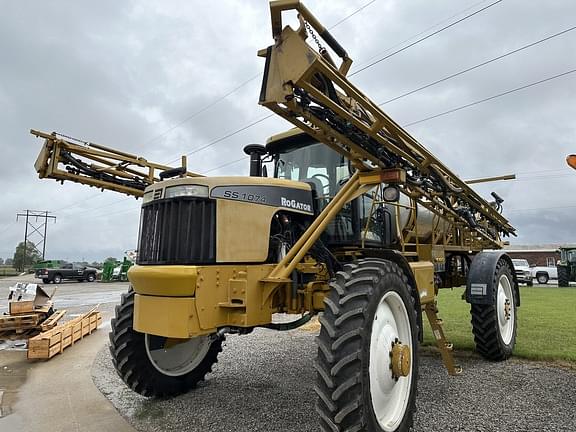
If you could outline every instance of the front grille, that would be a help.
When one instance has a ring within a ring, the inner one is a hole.
[[[200,264],[211,263],[215,262],[215,246],[216,202],[210,199],[193,197],[178,197],[180,198],[155,200],[142,206],[137,263],[143,265]]]

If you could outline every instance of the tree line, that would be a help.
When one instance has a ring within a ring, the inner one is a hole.
[[[20,272],[22,272],[32,267],[39,262],[42,261],[42,255],[33,242],[28,241],[25,248],[25,242],[20,242],[16,247],[13,257],[4,259],[0,257],[0,266],[10,266]],[[87,263],[89,262],[84,262],[83,264],[98,268],[103,265],[103,263],[97,262]],[[116,258],[112,257],[107,257],[104,262],[112,261],[117,262]]]

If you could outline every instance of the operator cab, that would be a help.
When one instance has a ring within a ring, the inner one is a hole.
[[[313,192],[317,216],[352,175],[353,169],[347,159],[324,144],[297,129],[292,130],[269,138],[266,149],[274,166],[274,178],[310,183]],[[389,247],[396,243],[395,216],[395,206],[373,203],[372,193],[367,193],[346,205],[328,226],[323,235],[322,240],[327,246],[356,247],[371,247]]]

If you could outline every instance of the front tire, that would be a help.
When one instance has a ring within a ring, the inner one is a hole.
[[[398,266],[390,261],[377,259],[366,259],[345,266],[344,271],[338,272],[331,284],[331,292],[325,300],[325,310],[320,319],[322,327],[318,338],[317,377],[315,389],[318,396],[317,407],[322,431],[408,431],[412,425],[416,394],[418,369],[418,329],[416,307],[417,302],[406,276]]]
[[[53,279],[53,283],[56,284],[60,284],[62,281],[62,276],[59,274],[55,274],[57,275],[54,275]]]
[[[517,325],[517,307],[514,292],[514,281],[511,268],[505,259],[500,259],[496,266],[493,283],[492,304],[471,304],[471,319],[475,343],[477,352],[488,360],[499,361],[505,360],[511,356],[515,344]]]
[[[88,274],[86,280],[91,283],[95,281],[95,279],[96,279],[94,274],[93,273],[89,273],[91,274]]]
[[[110,349],[112,360],[117,372],[124,382],[134,391],[144,396],[158,398],[178,395],[186,392],[195,387],[199,381],[204,380],[206,374],[212,371],[212,367],[217,361],[218,353],[222,351],[222,344],[224,337],[203,336],[190,339],[184,342],[174,344],[172,339],[140,333],[133,329],[134,291],[130,290],[127,294],[122,295],[121,305],[116,306],[116,317],[111,321],[110,344]]]
[[[569,275],[568,268],[565,266],[559,266],[557,267],[558,279],[558,286],[561,287],[569,287]]]

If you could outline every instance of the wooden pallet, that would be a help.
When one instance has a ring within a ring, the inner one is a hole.
[[[49,359],[61,352],[66,348],[72,345],[86,336],[91,334],[102,323],[102,314],[94,309],[81,316],[43,332],[28,340],[28,359]]]
[[[59,320],[66,314],[66,310],[59,310],[61,311],[57,311],[48,317],[45,321],[41,322],[40,326],[42,331],[45,331],[53,329],[58,323]]]
[[[9,315],[13,315],[32,314],[35,307],[33,299],[29,301],[13,301],[9,302]]]
[[[27,315],[5,316],[0,316],[0,332],[3,332],[11,330],[24,330],[31,329],[37,327],[42,317],[40,314],[29,314]]]

